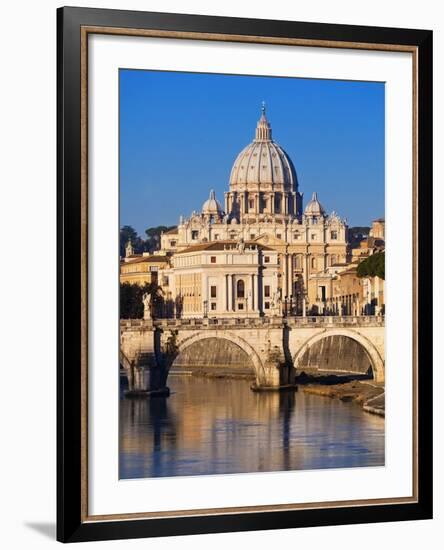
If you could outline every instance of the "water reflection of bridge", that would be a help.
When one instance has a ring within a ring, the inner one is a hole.
[[[268,471],[279,471],[315,468],[373,465],[376,459],[383,463],[383,419],[362,413],[359,407],[301,392],[249,392],[249,381],[188,376],[170,374],[171,398],[160,397],[155,399],[123,399],[120,408],[120,477],[124,478]],[[363,447],[371,451],[362,453]],[[376,445],[379,455],[375,456]]]
[[[121,363],[127,372],[130,390],[138,392],[165,387],[169,370],[173,364],[193,363],[208,367],[246,365],[254,372],[257,387],[278,387],[293,383],[296,372],[302,370],[333,372],[349,372],[359,374],[371,372],[376,382],[384,382],[384,357],[385,353],[384,330],[384,318],[380,316],[345,316],[320,317],[250,318],[129,320],[121,320],[120,327]]]

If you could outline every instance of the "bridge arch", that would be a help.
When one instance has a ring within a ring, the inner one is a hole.
[[[257,380],[259,381],[263,380],[265,376],[265,372],[263,364],[257,352],[246,340],[227,330],[222,330],[224,331],[198,332],[178,342],[176,352],[173,361],[182,353],[192,345],[203,340],[214,338],[226,340],[240,348],[248,357],[252,362]]]
[[[298,365],[306,352],[310,348],[315,344],[328,337],[339,336],[343,336],[351,339],[361,345],[367,354],[372,366],[375,382],[384,382],[385,378],[385,372],[384,361],[379,352],[372,342],[358,331],[340,328],[337,329],[325,329],[308,339],[297,352],[293,355],[293,364],[295,369],[297,369]]]

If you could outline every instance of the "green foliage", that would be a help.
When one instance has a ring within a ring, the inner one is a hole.
[[[360,263],[357,268],[357,273],[359,277],[370,277],[377,276],[385,280],[385,252],[379,252],[370,256]]]
[[[148,251],[152,252],[160,248],[161,234],[163,232],[165,232],[175,228],[177,226],[165,226],[161,225],[156,227],[147,228],[145,231],[147,238],[145,242],[146,248]]]
[[[177,226],[160,226],[149,228],[145,230],[146,236],[146,241],[140,237],[132,226],[125,225],[120,229],[119,250],[120,257],[125,257],[125,248],[129,240],[131,240],[135,254],[141,254],[144,252],[154,252],[160,249],[160,239],[161,233],[175,228]]]
[[[137,319],[143,318],[144,309],[143,302],[143,297],[145,293],[151,294],[151,302],[152,312],[155,312],[161,305],[163,301],[160,288],[156,283],[146,283],[142,286],[136,284],[124,283],[120,283],[120,319]]]
[[[140,254],[146,250],[145,242],[140,238],[134,228],[130,226],[124,226],[120,229],[119,248],[119,255],[124,258],[125,254],[125,247],[130,239],[134,249],[134,253]]]
[[[163,232],[169,231],[169,230],[174,228],[177,226],[165,226],[161,225],[161,226],[152,227],[145,230],[146,235],[150,238],[157,235],[158,237]]]
[[[370,227],[366,226],[354,226],[356,227],[352,227],[348,228],[348,237],[350,244],[354,244],[358,243],[368,236],[370,231]]]

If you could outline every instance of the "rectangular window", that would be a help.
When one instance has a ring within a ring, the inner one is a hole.
[[[265,285],[264,288],[264,296],[266,297],[270,297],[270,287],[269,285]]]
[[[238,305],[238,309],[241,310],[245,309],[244,308],[243,303],[239,303]]]
[[[210,290],[210,294],[211,298],[216,298],[217,296],[217,287],[215,286],[211,286]]]
[[[269,302],[265,302],[264,307],[266,309],[270,309],[270,304]]]
[[[254,209],[254,201],[255,200],[251,199],[249,201],[249,207],[250,209]]]
[[[211,256],[211,260],[210,258],[211,263],[216,263],[216,258],[215,256]]]
[[[311,234],[311,240],[316,240],[316,234]]]
[[[295,240],[299,240],[301,239],[301,235],[298,233],[294,233],[294,238]]]
[[[213,302],[211,304],[211,310],[214,311],[216,310],[216,304],[217,303]]]
[[[252,240],[255,238],[255,234],[251,234],[250,237],[251,241]]]
[[[214,240],[218,240],[219,238],[219,234],[215,234],[214,236]]]
[[[280,238],[281,240],[282,236],[281,234],[277,234],[276,236],[279,240]]]
[[[176,246],[176,242],[177,241],[174,240],[170,241],[170,245],[171,247],[175,247]]]
[[[264,263],[270,263],[270,258],[269,256],[265,256],[264,259]]]
[[[333,240],[337,240],[337,231],[331,231],[331,239]]]
[[[198,234],[199,234],[198,230],[192,230],[191,235],[192,240],[197,240],[198,238]]]

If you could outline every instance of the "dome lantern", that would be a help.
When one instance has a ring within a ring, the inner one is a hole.
[[[266,117],[265,108],[265,102],[262,102],[261,112],[262,112],[261,116],[257,124],[255,141],[272,141],[272,132],[271,127]]]

